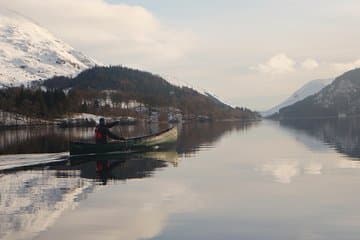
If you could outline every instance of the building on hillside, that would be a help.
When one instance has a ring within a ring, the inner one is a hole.
[[[338,118],[346,118],[347,116],[347,114],[345,113],[338,113]]]
[[[144,105],[142,104],[134,108],[135,112],[140,113],[146,113],[150,110]]]
[[[158,111],[151,111],[149,115],[149,120],[147,120],[151,123],[155,123],[159,122],[160,114]]]
[[[198,117],[197,115],[197,120],[200,122],[208,122],[212,121],[212,118],[206,115],[199,115]]]
[[[183,115],[181,110],[177,108],[171,107],[169,107],[168,110],[168,122],[171,123],[175,123],[182,122],[183,120]]]

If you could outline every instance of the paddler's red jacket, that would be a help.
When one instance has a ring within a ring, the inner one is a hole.
[[[111,123],[103,125],[100,124],[96,126],[95,131],[95,139],[97,144],[106,144],[107,142],[108,137],[112,139],[119,140],[124,140],[124,138],[122,137],[120,137],[112,133],[109,129],[118,124],[120,123],[118,122],[113,122],[115,123]]]

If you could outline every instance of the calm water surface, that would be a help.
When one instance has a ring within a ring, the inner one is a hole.
[[[360,239],[360,194],[358,190],[360,181],[360,119],[334,120],[265,122],[250,124],[221,123],[186,125],[179,128],[181,132],[177,146],[166,151],[133,156],[125,159],[110,158],[99,161],[67,161],[67,139],[91,137],[93,133],[92,129],[71,130],[43,129],[3,131],[0,138],[0,239],[196,239],[244,239],[248,240],[331,239]],[[147,132],[148,128],[132,127],[121,129],[123,134],[129,136]],[[23,166],[32,163],[50,162],[45,166],[15,169],[9,168]]]

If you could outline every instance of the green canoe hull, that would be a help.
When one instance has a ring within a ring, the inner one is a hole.
[[[176,143],[178,135],[177,127],[174,127],[161,132],[156,134],[135,138],[128,139],[124,141],[116,141],[105,144],[100,144],[80,142],[70,142],[70,156],[85,155],[96,155],[119,154],[129,154],[133,153],[149,151],[158,149]]]

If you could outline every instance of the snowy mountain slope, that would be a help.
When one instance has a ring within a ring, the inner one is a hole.
[[[324,88],[319,92],[313,95],[308,97],[303,100],[292,105],[281,109],[279,114],[279,118],[283,119],[306,118],[317,118],[338,117],[343,118],[347,116],[356,116],[360,114],[360,68],[358,68],[347,72],[338,77],[329,85]]]
[[[317,80],[314,80],[309,82],[302,87],[294,93],[284,101],[278,105],[272,108],[267,111],[260,113],[265,117],[270,116],[278,112],[279,112],[280,109],[291,105],[304,99],[309,96],[313,95],[319,92],[333,81],[333,79],[321,79]]]
[[[25,84],[30,81],[49,78],[58,75],[66,75],[64,76],[74,75],[84,70],[97,64],[97,62],[77,51],[70,46],[54,37],[51,33],[25,17],[6,9],[0,9],[0,85],[7,86]]]

